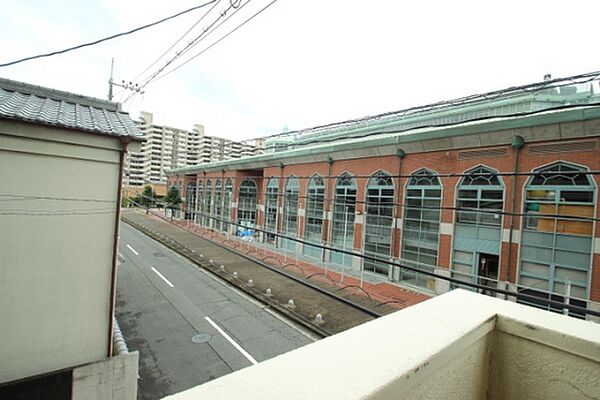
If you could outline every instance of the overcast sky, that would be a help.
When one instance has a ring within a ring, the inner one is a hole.
[[[544,74],[551,73],[554,78],[600,70],[597,22],[600,9],[599,1],[430,1],[278,0],[264,12],[210,50],[168,76],[148,85],[144,95],[138,95],[122,106],[135,120],[141,110],[154,112],[155,123],[190,129],[195,122],[205,125],[207,134],[236,139],[243,139],[277,133],[286,127],[292,130],[419,105],[541,80]],[[129,0],[2,0],[0,18],[0,63],[75,45],[134,28],[207,1],[201,0],[155,1]],[[207,7],[153,28],[71,53],[0,68],[0,77],[12,79],[101,98],[107,97],[111,57],[115,58],[115,81],[132,81],[205,13]],[[251,0],[247,5],[217,30],[193,47],[183,61],[200,51],[272,0]],[[219,17],[219,12],[229,7],[229,0],[221,0],[215,9],[178,45],[143,76],[153,73],[189,41]]]

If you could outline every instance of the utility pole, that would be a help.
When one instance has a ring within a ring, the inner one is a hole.
[[[141,87],[137,84],[133,84],[132,82],[127,83],[123,80],[119,83],[115,83],[113,79],[114,65],[114,56],[111,60],[111,70],[110,77],[108,81],[109,87],[108,96],[108,100],[112,102],[113,96],[113,86],[119,87],[125,90],[136,92],[140,94],[144,94]]]

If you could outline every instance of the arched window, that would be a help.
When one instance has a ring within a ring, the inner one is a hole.
[[[283,223],[282,230],[283,234],[287,236],[296,237],[297,233],[298,205],[299,187],[299,179],[293,176],[286,179],[283,216]],[[284,248],[295,251],[296,247],[296,242],[288,239],[283,239],[282,242]]]
[[[504,187],[496,173],[496,172],[484,167],[478,167],[466,173],[471,174],[463,177],[458,188],[457,207],[463,211],[457,211],[457,223],[484,225],[500,226],[502,218],[500,213],[494,213],[494,211],[503,211],[503,197]]]
[[[354,228],[356,205],[357,188],[355,179],[349,173],[344,173],[336,179],[333,209],[331,239],[333,247],[349,251],[353,251],[354,235]],[[341,265],[352,267],[352,256],[347,254],[336,252],[331,252],[331,262]]]
[[[240,225],[253,228],[256,223],[256,215],[257,193],[257,185],[255,181],[250,179],[244,179],[240,184],[239,190],[237,220]]]
[[[307,194],[305,218],[304,237],[305,241],[320,244],[322,240],[323,218],[324,204],[325,186],[323,178],[319,175],[314,175],[308,180],[307,190]],[[322,248],[305,245],[303,248],[303,254],[313,257],[321,258],[322,252]]]
[[[203,220],[204,204],[204,191],[203,180],[199,180],[197,190],[198,196],[196,204],[195,224],[201,224]]]
[[[212,217],[211,219],[212,211],[212,183],[210,179],[208,179],[206,183],[205,198],[205,207],[204,214],[205,218],[204,219],[204,225],[208,227],[211,227],[211,223]]]
[[[232,189],[233,187],[231,179],[228,178],[225,183],[223,203],[223,219],[225,222],[223,228],[224,232],[229,232],[229,228],[230,226],[229,222],[231,217],[231,209]]]
[[[585,307],[589,296],[588,286],[593,245],[593,222],[588,219],[595,216],[596,187],[590,176],[584,173],[584,168],[561,162],[533,170],[537,173],[529,179],[526,188],[524,210],[526,215],[522,229],[519,277],[519,288],[523,292],[540,297],[540,301],[522,301],[551,310],[562,312],[547,303],[548,299],[563,301],[568,297],[570,304]],[[585,317],[573,312],[574,316]]]
[[[382,259],[389,259],[391,254],[391,241],[393,221],[394,191],[393,181],[391,176],[383,171],[380,171],[372,175],[367,184],[366,211],[364,249],[365,254]],[[389,264],[364,259],[364,269],[381,274],[389,275]]]
[[[187,186],[186,197],[185,220],[193,220],[193,212],[195,208],[196,194],[196,187],[195,182],[190,182]]]
[[[223,224],[222,211],[223,207],[222,198],[222,181],[219,177],[215,182],[214,206],[214,212],[215,218],[214,227],[220,231],[223,230]]]
[[[496,288],[498,283],[499,265],[499,258],[502,240],[502,214],[504,207],[504,184],[495,171],[483,166],[479,166],[467,172],[458,185],[456,200],[456,222],[454,232],[454,246],[452,268],[452,274],[455,278],[466,281]],[[480,291],[493,296],[493,292]]]
[[[433,171],[422,169],[411,175],[405,190],[404,213],[402,239],[401,258],[403,263],[432,272],[434,272],[438,259],[438,246],[441,211],[442,187],[439,179]],[[400,276],[401,281],[431,290],[435,290],[435,280],[429,276],[406,270],[402,270]]]
[[[277,232],[278,209],[279,203],[279,179],[275,177],[272,177],[268,179],[265,196],[265,229],[267,232],[265,236],[265,241],[272,244],[276,244],[276,237],[273,233],[278,233]]]

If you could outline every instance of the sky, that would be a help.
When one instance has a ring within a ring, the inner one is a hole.
[[[195,123],[205,125],[205,134],[241,140],[401,109],[542,80],[548,72],[555,78],[600,70],[596,23],[600,10],[599,1],[493,1],[293,0],[277,0],[273,5],[228,37],[178,70],[148,84],[143,93],[126,100],[130,95],[115,88],[115,100],[123,102],[123,109],[136,120],[140,111],[153,112],[155,123],[190,130]],[[201,37],[189,51],[166,68],[166,72],[205,48],[273,0],[220,0],[212,11],[179,43],[141,77],[136,78],[207,12],[211,5],[149,29],[69,53],[0,68],[0,77],[106,99],[111,62],[114,56],[114,80],[141,83],[196,37]],[[0,63],[76,45],[135,28],[203,3],[208,0],[147,1],[135,0],[2,0],[0,18]],[[233,11],[229,1],[245,5],[211,34],[201,34],[203,29],[220,22]]]

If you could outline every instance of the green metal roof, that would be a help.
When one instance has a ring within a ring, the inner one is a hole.
[[[397,149],[415,142],[426,141],[491,132],[553,124],[581,121],[600,118],[600,103],[565,106],[559,109],[546,110],[532,113],[528,115],[504,117],[495,117],[482,120],[465,122],[445,127],[434,127],[414,128],[403,131],[394,130],[382,131],[368,134],[372,136],[338,139],[331,143],[321,144],[297,149],[209,163],[166,171],[168,175],[191,174],[206,171],[261,168],[271,166],[277,166],[281,163],[290,164],[301,162],[307,158],[314,156],[331,157],[335,158],[336,153],[368,150],[386,146],[391,148],[391,155]],[[432,148],[421,151],[431,151],[439,149]],[[357,157],[364,157],[367,155],[357,155]]]

